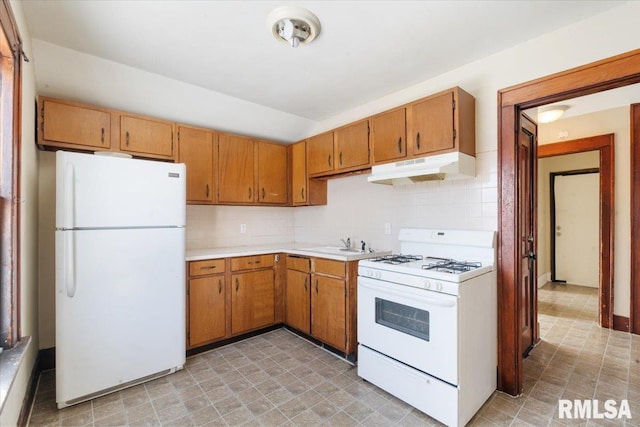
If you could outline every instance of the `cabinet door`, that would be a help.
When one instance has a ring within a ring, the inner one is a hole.
[[[369,163],[369,124],[367,119],[348,126],[337,129],[334,133],[335,149],[334,147],[335,161],[335,170],[350,169],[367,166]]]
[[[43,144],[52,143],[63,143],[102,149],[109,149],[111,145],[110,129],[111,117],[109,113],[85,107],[69,105],[44,99],[41,112],[43,121],[42,130]]]
[[[334,170],[333,145],[333,132],[329,132],[324,134],[318,135],[307,139],[307,168],[310,176],[330,172]]]
[[[424,154],[453,149],[455,144],[454,137],[454,123],[453,92],[448,92],[441,95],[427,99],[411,106],[412,112],[412,127],[413,149],[413,154]]]
[[[259,328],[268,326],[274,323],[275,317],[275,282],[273,269],[266,269],[232,275],[231,292],[231,326],[232,334],[237,334]]]
[[[161,121],[153,119],[121,115],[120,143],[120,147],[123,151],[154,155],[168,158],[173,157],[173,125],[169,122]]]
[[[311,313],[312,317],[311,324],[311,334],[320,340],[329,344],[337,349],[344,351],[346,346],[346,285],[345,280],[322,276],[315,275],[313,279],[313,284],[311,300]]]
[[[292,193],[292,197],[293,205],[306,205],[308,193],[307,184],[306,152],[306,142],[304,141],[292,145],[291,150]]]
[[[234,135],[223,134],[219,134],[218,151],[218,161],[219,159],[218,176],[218,202],[223,203],[251,203],[255,202],[254,180],[255,175],[254,170],[254,143],[251,139]]]
[[[214,146],[214,133],[210,131],[181,126],[177,128],[179,145],[178,150],[178,161],[186,164],[187,172],[187,202],[212,202],[214,193],[213,174]]]
[[[310,274],[295,270],[287,269],[287,275],[285,297],[285,320],[287,324],[305,333],[310,334]]]
[[[189,279],[189,347],[192,347],[214,341],[225,337],[225,296],[224,275],[218,275],[193,279]]]
[[[288,199],[287,194],[287,147],[284,145],[258,141],[257,145],[258,153],[258,200],[260,203],[281,204],[286,204]]]
[[[372,144],[374,153],[373,160],[375,164],[383,163],[389,161],[406,157],[406,109],[402,108],[376,116],[372,118]]]

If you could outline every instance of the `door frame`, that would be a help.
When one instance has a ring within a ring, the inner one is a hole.
[[[497,91],[498,93],[498,223],[500,232],[497,267],[498,285],[498,389],[512,395],[520,395],[523,389],[523,373],[518,322],[522,308],[516,303],[520,300],[519,289],[520,277],[516,277],[517,253],[519,223],[518,182],[519,166],[516,155],[516,147],[520,111],[526,109],[633,84],[640,82],[640,48],[632,51]],[[633,198],[635,182],[640,185],[640,172],[632,170],[631,193]],[[632,295],[637,299],[640,285],[632,283]],[[632,250],[632,267],[640,254],[634,251],[640,249],[634,246]],[[640,149],[634,141],[632,150],[634,159]],[[634,198],[632,208],[640,206],[640,199]],[[634,318],[634,324],[639,322]]]
[[[599,189],[600,193],[599,212],[600,232],[599,243],[601,255],[599,269],[599,323],[604,328],[611,328],[614,324],[613,313],[614,279],[614,235],[615,195],[614,187],[615,175],[615,157],[614,153],[615,137],[614,133],[583,138],[569,141],[538,145],[538,158],[543,158],[561,155],[595,151],[599,151]],[[553,228],[549,232],[554,233]],[[554,263],[553,257],[550,262]]]

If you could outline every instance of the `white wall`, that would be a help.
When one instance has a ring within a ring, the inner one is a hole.
[[[19,236],[20,244],[20,290],[21,336],[32,336],[32,342],[27,350],[14,382],[8,394],[0,416],[0,425],[5,426],[16,425],[30,378],[38,352],[38,323],[37,300],[38,284],[37,280],[38,260],[38,170],[34,123],[35,117],[34,103],[36,95],[33,62],[22,62],[22,135],[20,184],[21,188],[21,227]],[[29,58],[33,59],[30,36],[24,17],[21,3],[17,1],[10,1],[24,45],[24,50]]]
[[[558,142],[558,136],[561,131],[567,131],[570,139],[577,139],[597,135],[613,133],[615,142],[614,149],[615,165],[614,183],[615,187],[614,196],[615,205],[614,228],[614,314],[621,316],[628,317],[630,312],[630,223],[631,219],[630,206],[630,114],[629,107],[622,107],[552,122],[540,127],[539,136],[539,144]]]
[[[52,96],[151,116],[191,125],[199,126],[278,141],[296,141],[306,136],[309,128],[313,124],[311,120],[269,108],[128,66],[34,39],[33,40],[38,91],[40,95]]]

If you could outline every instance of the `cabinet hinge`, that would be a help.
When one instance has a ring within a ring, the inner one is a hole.
[[[368,136],[369,136],[371,132],[371,129],[368,123]]]
[[[453,140],[455,141],[457,137],[457,131],[455,128],[453,131]]]
[[[180,141],[180,132],[177,132],[177,139],[179,143]]]
[[[452,107],[455,111],[456,106],[456,102],[454,99],[452,102]]]

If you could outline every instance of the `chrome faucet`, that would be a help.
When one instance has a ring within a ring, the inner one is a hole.
[[[340,239],[345,246],[346,249],[350,249],[351,247],[351,242],[350,237],[346,237],[348,238],[346,240],[341,238],[342,239]]]

